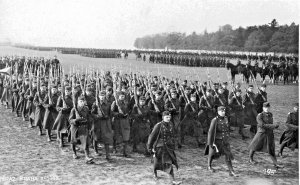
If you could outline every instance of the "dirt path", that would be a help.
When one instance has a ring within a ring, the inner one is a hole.
[[[146,158],[141,155],[135,153],[131,159],[126,159],[113,154],[114,163],[110,163],[106,162],[103,156],[96,157],[94,165],[88,165],[84,163],[83,153],[79,153],[81,158],[78,160],[73,160],[69,147],[60,149],[56,142],[47,143],[45,136],[38,136],[36,128],[31,129],[27,128],[27,123],[23,122],[20,118],[15,118],[11,112],[3,107],[0,108],[0,128],[1,132],[0,139],[1,152],[0,159],[0,184],[9,182],[13,184],[117,184],[169,184],[168,176],[159,172],[160,179],[155,182],[152,178],[150,158]],[[213,163],[218,172],[211,174],[206,169],[206,157],[203,156],[203,148],[192,148],[193,142],[190,138],[184,148],[177,152],[180,169],[176,172],[176,176],[183,180],[183,184],[218,184],[258,184],[262,182],[273,184],[298,184],[298,152],[286,154],[286,158],[279,160],[285,165],[284,169],[277,172],[272,176],[264,175],[263,169],[270,167],[270,161],[265,154],[256,155],[255,159],[260,163],[255,166],[247,164],[248,152],[247,147],[250,141],[242,141],[235,131],[233,135],[232,147],[236,160],[233,164],[240,177],[236,178],[229,177],[223,157]]]

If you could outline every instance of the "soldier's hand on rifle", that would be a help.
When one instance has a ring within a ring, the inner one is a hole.
[[[279,123],[276,123],[275,126],[276,129],[279,128]]]
[[[243,110],[245,107],[245,105],[242,105]]]

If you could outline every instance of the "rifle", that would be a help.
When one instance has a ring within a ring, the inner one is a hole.
[[[239,102],[235,93],[235,89],[233,88],[233,84],[231,80],[231,86],[230,86],[232,89],[233,96],[234,96],[239,106],[241,106],[243,105]]]
[[[168,97],[169,101],[170,101],[173,108],[176,109],[176,107],[172,101],[171,102],[171,97],[168,90],[165,85],[165,81],[163,81],[164,88],[166,91],[166,93]]]
[[[261,94],[262,97],[264,101],[268,101],[267,100],[263,94],[262,94],[260,89],[259,89],[257,84],[255,79],[254,81],[255,83],[256,88],[258,89],[258,93]],[[250,71],[250,72],[254,80],[254,78],[254,76],[251,70]]]
[[[137,92],[136,93],[137,90],[135,85],[134,88],[134,96],[135,104],[137,107],[138,114],[142,114],[142,110],[141,112],[138,101]]]
[[[101,106],[99,106],[98,95],[99,97],[99,84],[100,86],[98,75],[98,69],[97,71],[96,86],[96,104],[98,111],[99,109],[102,115],[102,116],[106,117],[105,116],[104,112]]]
[[[204,98],[206,101],[209,108],[212,108],[212,106],[208,100],[205,92],[203,88],[202,84],[200,84],[200,88]]]
[[[119,104],[119,103],[116,92],[116,87],[117,83],[116,85],[117,81],[115,78],[114,82],[115,80],[115,83],[113,83],[113,89],[114,93],[113,94],[115,99],[116,105],[118,109],[119,113],[124,114],[124,113],[121,108]],[[118,77],[114,77],[116,78],[117,78]]]

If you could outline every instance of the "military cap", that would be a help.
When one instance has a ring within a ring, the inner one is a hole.
[[[207,85],[207,82],[202,83],[205,85]]]
[[[86,96],[82,95],[78,97],[78,100],[82,100],[85,101],[85,97]]]
[[[227,82],[223,82],[223,85],[227,85],[229,83]]]
[[[236,92],[242,92],[241,89],[236,89]]]
[[[105,96],[106,95],[106,91],[100,91],[99,94],[99,96]]]
[[[196,93],[193,93],[189,96],[193,97],[196,97]]]
[[[219,106],[218,109],[218,111],[225,111],[226,109],[227,108],[223,106]]]
[[[57,88],[57,87],[54,83],[53,85],[52,83],[51,88]]]
[[[264,104],[263,102],[263,107],[270,107],[270,103],[269,102],[265,102]]]
[[[151,84],[151,88],[157,88],[157,84]]]
[[[247,86],[250,88],[251,86],[251,88],[255,87],[251,84]]]
[[[187,86],[185,90],[191,90],[191,87]]]
[[[75,83],[75,88],[80,88],[81,86],[81,85],[77,83],[76,85]]]
[[[207,92],[212,93],[214,91],[212,89],[208,89]]]
[[[66,85],[65,90],[71,91],[71,86],[67,86]]]
[[[107,86],[106,89],[106,90],[111,91],[113,90],[111,86]]]
[[[139,100],[146,100],[146,97],[144,96],[140,96]]]
[[[266,84],[262,84],[261,87],[265,87],[266,89]]]
[[[87,91],[89,92],[93,90],[92,89],[91,87],[87,87],[86,90]]]
[[[171,116],[171,113],[168,111],[164,111],[162,114],[163,118],[165,116]]]
[[[119,93],[119,97],[121,95],[125,95],[125,92],[121,91]]]
[[[138,86],[137,91],[143,91],[143,87],[139,87]]]
[[[159,90],[155,93],[158,95],[162,95],[162,91]]]
[[[220,84],[219,83],[215,83],[212,85],[216,86]]]
[[[170,91],[172,93],[177,93],[176,89],[175,88],[171,88]]]
[[[46,84],[45,83],[41,83],[40,86],[43,87],[41,86],[46,86]]]
[[[26,78],[25,81],[29,81],[29,78]]]

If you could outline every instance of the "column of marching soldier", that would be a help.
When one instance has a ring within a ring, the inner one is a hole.
[[[35,65],[25,62],[22,72],[18,75],[19,70],[13,70],[5,75],[1,75],[1,104],[9,108],[18,116],[29,122],[29,128],[36,127],[42,136],[45,132],[49,142],[55,138],[52,130],[56,131],[56,137],[60,147],[64,147],[65,142],[70,142],[74,159],[78,158],[76,145],[81,143],[85,154],[86,163],[93,163],[93,158],[90,157],[89,150],[91,145],[96,155],[100,155],[98,149],[99,143],[103,143],[108,161],[112,160],[109,145],[113,146],[113,150],[117,152],[117,146],[122,146],[123,157],[130,157],[128,145],[132,145],[132,152],[137,152],[137,145],[143,144],[145,157],[153,154],[154,162],[154,173],[157,177],[157,170],[162,170],[170,174],[174,179],[173,164],[178,168],[175,152],[175,148],[181,148],[187,134],[195,139],[197,146],[205,145],[205,155],[208,155],[208,171],[215,172],[211,165],[214,158],[224,155],[231,176],[237,176],[232,167],[233,156],[230,147],[230,137],[231,127],[238,127],[242,140],[248,139],[244,132],[244,124],[251,125],[250,131],[255,135],[249,147],[249,163],[254,164],[253,156],[255,151],[261,151],[269,154],[276,168],[282,168],[277,162],[275,151],[275,144],[273,130],[279,127],[279,123],[273,124],[273,117],[270,111],[270,105],[267,101],[266,84],[257,87],[258,92],[254,93],[253,84],[247,87],[243,96],[240,83],[234,84],[225,82],[221,83],[190,81],[184,80],[181,84],[178,80],[171,80],[161,76],[157,76],[115,73],[92,70],[83,74],[76,73],[73,68],[67,75],[60,65],[52,63],[48,65]],[[289,113],[286,123],[287,128],[280,139],[281,146],[278,156],[282,156],[282,151],[286,146],[293,150],[298,147],[298,104],[294,104],[294,111]],[[18,69],[18,66],[10,65],[12,69]],[[231,92],[227,89],[229,85]]]

